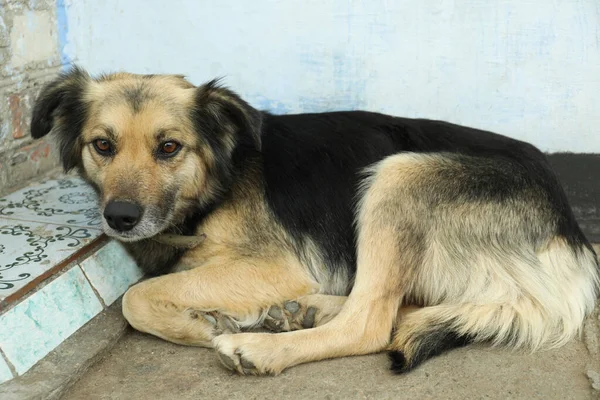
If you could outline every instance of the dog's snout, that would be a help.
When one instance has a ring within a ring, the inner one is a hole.
[[[106,221],[111,228],[122,232],[131,230],[136,226],[140,219],[142,214],[142,210],[137,204],[124,201],[111,201],[106,206],[103,214]]]

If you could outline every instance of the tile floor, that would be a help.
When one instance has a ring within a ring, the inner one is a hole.
[[[0,384],[26,372],[52,350],[117,299],[133,284],[140,280],[143,275],[133,260],[119,243],[106,239],[100,228],[100,218],[97,208],[96,197],[92,189],[79,178],[65,177],[35,184],[0,199]]]
[[[100,221],[95,194],[92,189],[79,178],[65,177],[66,178],[44,181],[33,185],[0,199],[0,305],[8,297],[17,294],[61,262],[74,254],[79,250],[101,236]]]

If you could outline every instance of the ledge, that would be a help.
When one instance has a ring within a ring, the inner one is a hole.
[[[134,283],[141,279],[142,272],[120,244],[105,237],[99,228],[100,222],[95,194],[80,178],[62,177],[39,182],[0,199],[0,383],[24,374],[64,341],[113,303]]]

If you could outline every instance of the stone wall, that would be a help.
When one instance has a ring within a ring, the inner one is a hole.
[[[56,76],[66,61],[61,55],[60,32],[62,28],[60,24],[61,1],[47,0],[0,0],[0,195],[8,192],[15,187],[21,186],[29,180],[56,168],[58,163],[50,141],[46,139],[34,142],[30,135],[29,124],[34,101],[42,85]]]

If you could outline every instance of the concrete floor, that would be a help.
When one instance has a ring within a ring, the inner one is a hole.
[[[595,363],[583,342],[575,341],[561,349],[529,355],[516,354],[505,351],[473,346],[452,351],[430,361],[408,375],[394,376],[388,370],[389,363],[385,354],[330,360],[297,366],[286,371],[278,377],[239,377],[221,368],[213,350],[178,346],[150,336],[131,331],[123,337],[105,358],[89,370],[84,377],[67,392],[63,399],[141,399],[145,400],[166,399],[412,399],[600,399],[600,392],[593,390],[586,375],[589,365]]]

